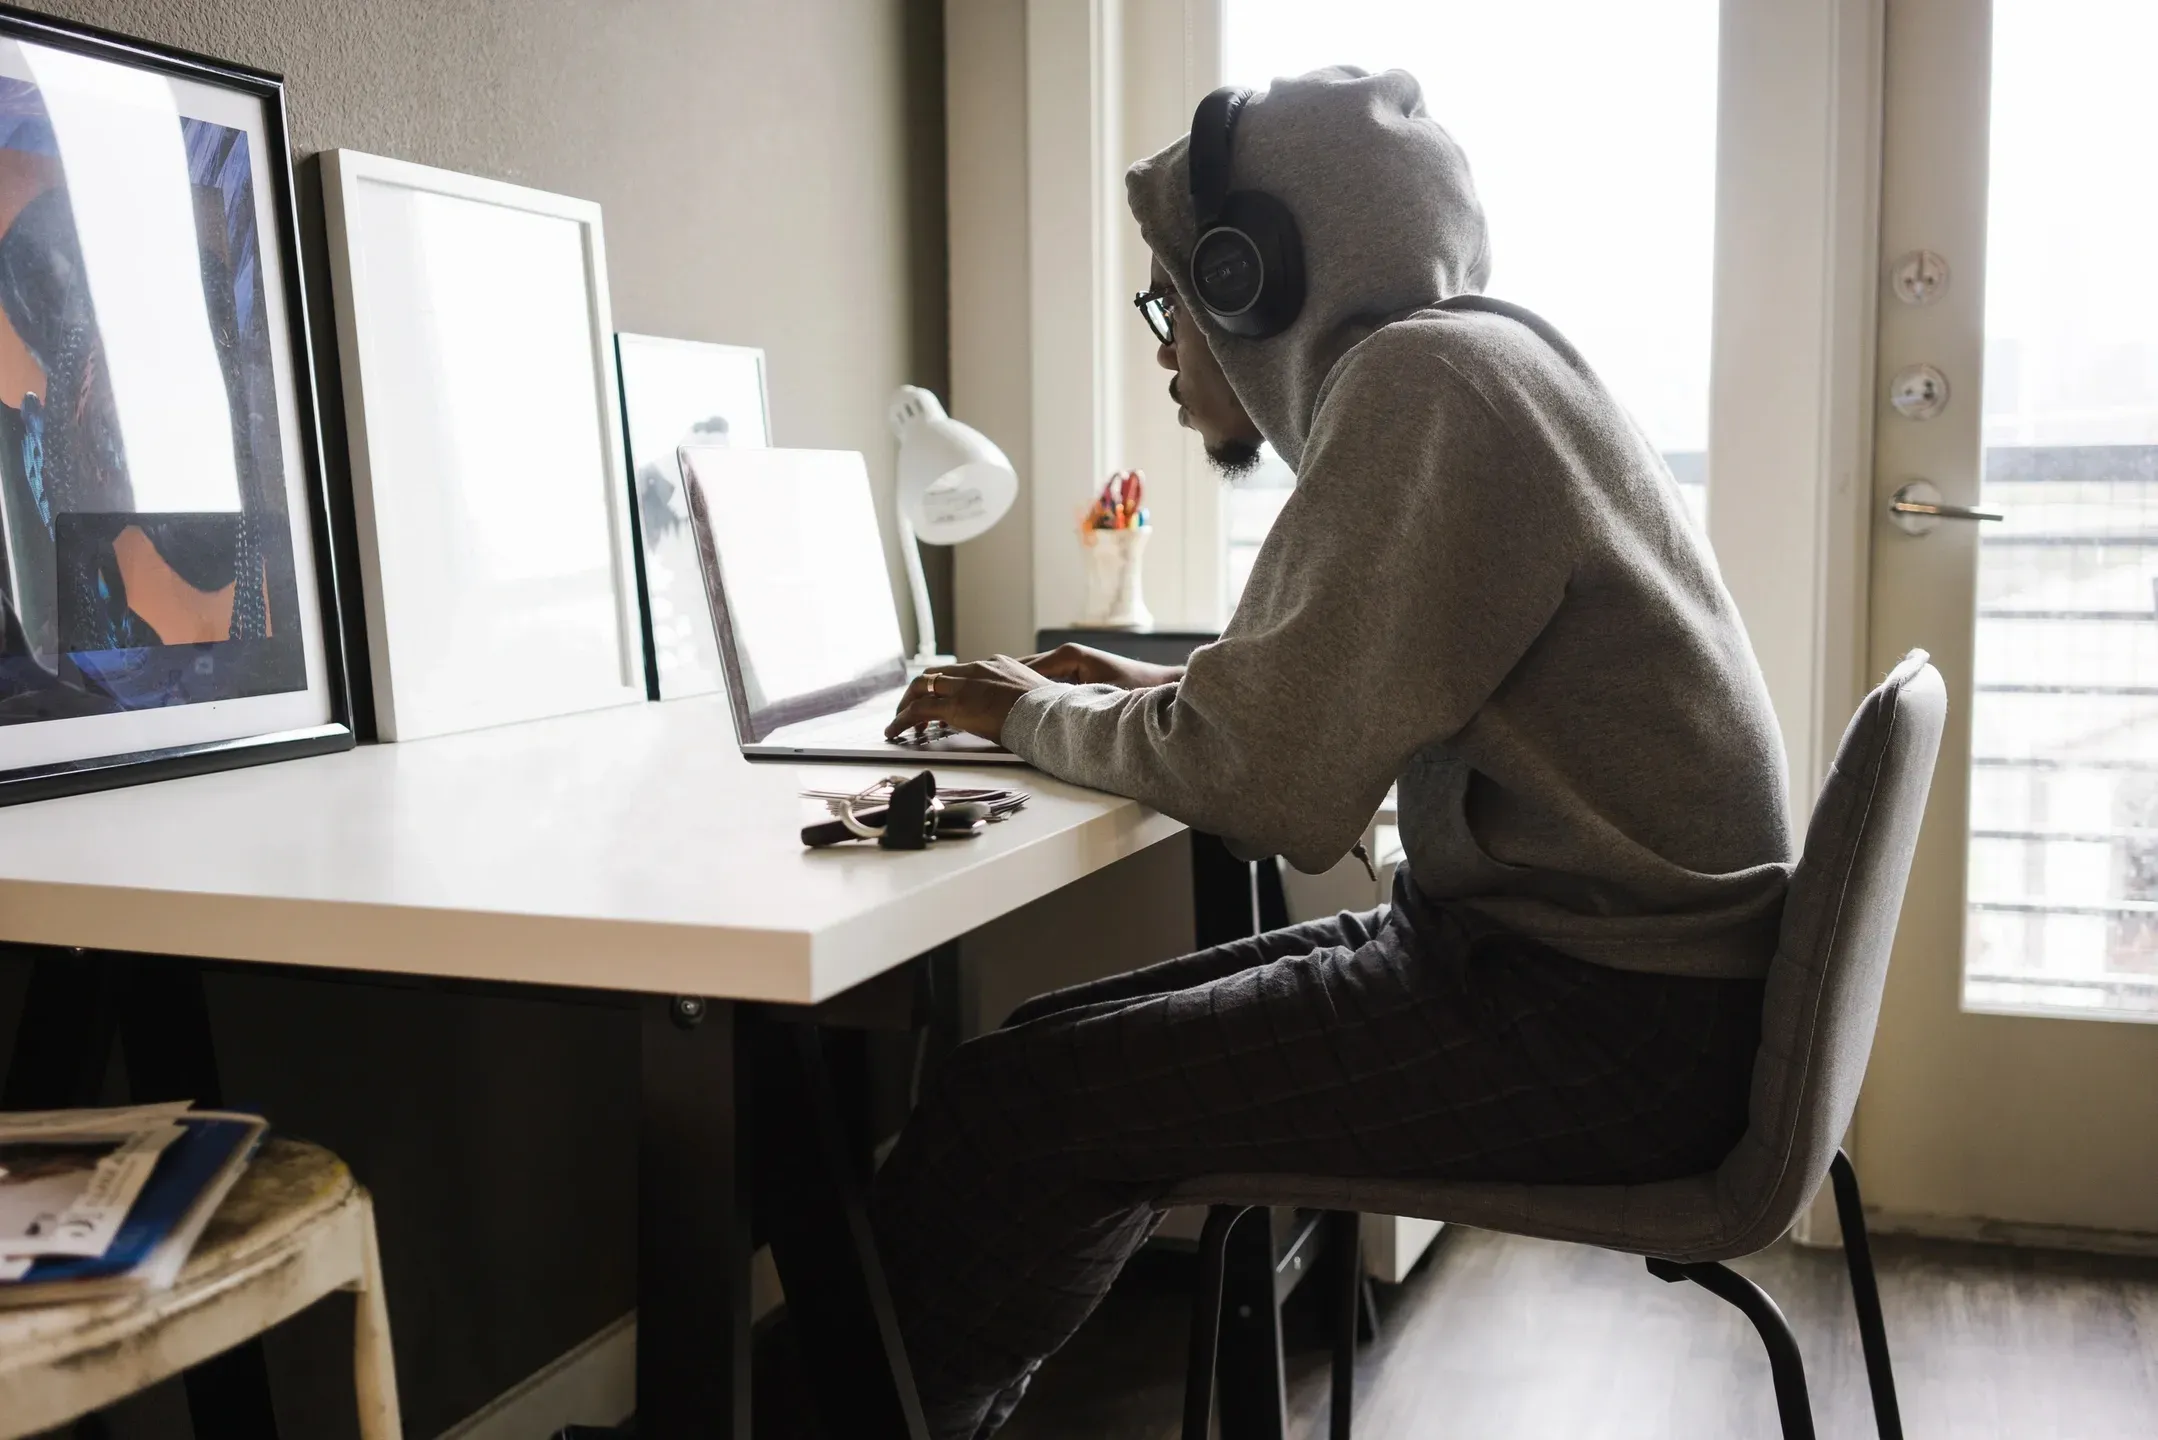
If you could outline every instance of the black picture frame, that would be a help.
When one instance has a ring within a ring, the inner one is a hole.
[[[0,41],[20,41],[225,91],[260,105],[261,153],[248,156],[268,188],[268,202],[252,206],[256,230],[277,240],[282,276],[264,275],[264,286],[281,279],[282,325],[263,312],[270,350],[285,357],[292,394],[291,435],[284,457],[296,454],[304,475],[293,477],[285,469],[286,497],[305,496],[305,533],[312,551],[320,663],[319,684],[328,713],[322,721],[221,738],[140,745],[122,751],[0,769],[0,806],[351,749],[356,735],[348,657],[347,617],[338,565],[342,536],[326,466],[284,81],[277,74],[0,4]],[[296,548],[303,532],[299,508],[287,504],[287,538]],[[165,707],[164,714],[195,708],[192,701]],[[65,724],[66,720],[15,721],[20,725]],[[264,594],[272,584],[265,569]]]

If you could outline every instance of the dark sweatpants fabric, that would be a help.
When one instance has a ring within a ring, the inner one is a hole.
[[[1296,1173],[1569,1183],[1653,1181],[1713,1169],[1741,1135],[1759,1029],[1761,982],[1624,972],[1568,958],[1459,909],[1428,903],[1403,878],[1394,907],[1276,931],[1028,1002],[999,1030],[961,1046],[935,1078],[874,1185],[871,1213],[932,1435],[942,1440],[975,1440],[1002,1425],[1038,1364],[1076,1331],[1158,1218],[1152,1201],[1177,1182],[1213,1173]]]

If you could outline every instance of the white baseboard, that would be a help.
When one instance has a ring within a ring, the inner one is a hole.
[[[1360,1234],[1365,1272],[1374,1279],[1390,1284],[1401,1283],[1444,1228],[1444,1222],[1416,1218],[1366,1214],[1361,1217]]]
[[[624,1315],[495,1398],[489,1404],[441,1434],[438,1440],[543,1440],[567,1424],[617,1426],[635,1412],[637,1318],[634,1311]],[[751,1270],[752,1320],[762,1320],[783,1298],[768,1246],[754,1252]]]
[[[2105,1229],[1874,1210],[1868,1208],[1867,1223],[1869,1234],[1900,1234],[1978,1243],[2132,1256],[2158,1256],[2158,1235]]]
[[[1824,1181],[1812,1199],[1800,1212],[1788,1233],[1794,1243],[1803,1247],[1830,1249],[1842,1249],[1842,1233],[1834,1202],[1832,1184]]]
[[[635,1409],[636,1325],[634,1312],[623,1316],[516,1385],[442,1435],[439,1440],[541,1440],[569,1423],[611,1427],[627,1419]]]

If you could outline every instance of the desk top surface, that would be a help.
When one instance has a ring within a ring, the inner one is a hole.
[[[822,1000],[1183,829],[1180,824],[1129,800],[1062,784],[1027,768],[935,766],[941,783],[1019,785],[1035,796],[1027,809],[979,837],[908,854],[865,845],[805,851],[798,830],[822,813],[800,790],[855,788],[916,765],[750,763],[739,755],[722,696],[622,708],[0,809],[0,940],[487,980],[809,1003]]]

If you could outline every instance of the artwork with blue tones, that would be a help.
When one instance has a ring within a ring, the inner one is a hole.
[[[95,116],[57,118],[36,81],[0,76],[0,531],[6,602],[0,637],[0,724],[216,701],[306,686],[249,145],[242,131],[190,117],[155,117],[174,131],[166,161],[185,175],[152,213],[170,219],[183,199],[198,293],[167,298],[101,272],[140,261],[113,236],[84,233],[119,219],[103,192],[84,214],[74,202],[78,171],[101,192],[139,181],[148,167],[104,144],[114,129],[123,143],[144,125],[100,127]],[[143,484],[144,447],[194,442],[229,450],[229,463],[165,467]],[[214,384],[145,402],[124,385],[164,385],[173,366],[214,365]],[[109,303],[155,307],[128,327],[100,324]],[[146,324],[196,331],[195,345],[140,335]],[[159,412],[207,402],[217,414],[193,419]],[[167,509],[167,495],[206,506],[200,510]],[[153,225],[137,239],[175,239]]]
[[[347,747],[355,740],[334,561],[337,529],[324,485],[281,80],[271,76],[0,6],[0,804]]]

